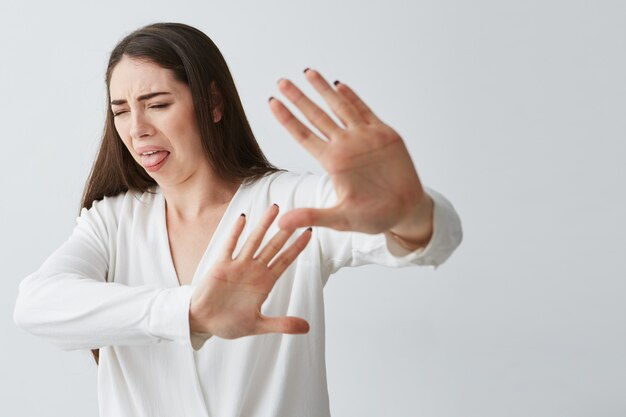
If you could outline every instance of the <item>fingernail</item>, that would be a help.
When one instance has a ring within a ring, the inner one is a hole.
[[[305,73],[309,70],[311,69],[308,67],[304,69],[303,72]]]
[[[333,84],[336,86],[340,83],[338,80],[335,80]]]
[[[285,79],[281,77],[281,79],[280,77],[277,81],[277,85],[278,84],[283,80]]]
[[[241,213],[240,217],[246,217],[244,213]]]
[[[268,102],[272,102],[270,101],[274,99],[274,98],[275,97],[271,96],[270,97],[268,100]]]
[[[272,204],[278,208],[279,206],[275,203]]]
[[[307,230],[308,231],[312,231],[312,227],[308,227]]]

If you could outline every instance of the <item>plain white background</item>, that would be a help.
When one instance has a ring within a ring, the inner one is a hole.
[[[406,141],[423,183],[443,193],[458,210],[464,226],[464,242],[437,272],[426,268],[389,269],[373,266],[341,270],[327,284],[327,363],[333,416],[399,416],[467,417],[516,416],[626,416],[626,220],[626,158],[626,4],[622,1],[343,1],[117,2],[1,2],[0,17],[1,216],[0,345],[0,414],[10,416],[97,416],[96,367],[87,351],[63,352],[16,328],[11,318],[19,281],[40,266],[46,257],[70,235],[78,213],[80,196],[100,140],[105,108],[104,71],[108,54],[118,40],[135,28],[158,21],[180,21],[200,28],[214,40],[227,60],[257,139],[270,160],[285,169],[321,172],[321,168],[273,118],[266,101],[271,94],[280,97],[275,84],[280,77],[290,78],[317,102],[323,103],[301,74],[306,66],[318,69],[330,81],[338,79],[352,86],[383,120],[397,130]]]

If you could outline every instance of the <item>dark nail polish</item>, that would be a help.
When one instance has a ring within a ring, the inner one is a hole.
[[[311,68],[308,67],[304,69],[303,72],[305,73]]]
[[[240,217],[245,217],[247,216],[243,213],[241,213]]]
[[[275,203],[272,204],[278,208],[279,206]]]
[[[272,102],[270,101],[274,99],[274,98],[272,95],[268,100],[268,102]]]
[[[333,84],[336,86],[340,83],[338,80],[335,80]]]
[[[307,230],[308,231],[312,231],[312,227],[308,227]]]

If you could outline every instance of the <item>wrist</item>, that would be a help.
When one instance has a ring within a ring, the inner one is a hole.
[[[389,230],[388,233],[395,242],[400,246],[405,249],[410,251],[414,251],[422,248],[426,246],[430,240],[430,237],[426,239],[422,240],[409,240],[400,236]]]
[[[433,219],[434,213],[434,202],[430,196],[424,192],[422,200],[415,207],[407,217],[388,230],[391,237],[401,246],[412,251],[426,246],[430,241],[434,232],[434,223]]]
[[[205,316],[202,311],[200,303],[192,297],[190,304],[189,311],[189,320],[190,332],[194,334],[198,334],[202,335],[205,334],[209,335],[211,334],[208,330],[206,324],[207,321]]]

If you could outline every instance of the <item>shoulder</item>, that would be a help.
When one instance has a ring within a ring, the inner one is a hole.
[[[145,192],[133,190],[129,190],[93,201],[89,209],[82,207],[78,220],[83,219],[91,222],[95,222],[108,228],[112,226],[117,226],[122,219],[126,219],[133,216],[138,210],[150,210],[154,205],[155,200],[158,194],[158,189],[155,185]]]
[[[307,171],[280,171],[268,175],[256,181],[250,185],[250,197],[255,200],[264,201],[268,199],[272,202],[277,202],[281,201],[288,206],[316,206],[321,204],[326,198],[328,194],[333,192],[331,183],[328,174],[318,174]]]
[[[308,171],[302,171],[304,172],[282,170],[268,174],[250,184],[254,187],[294,187],[312,177],[316,177],[316,175]]]

